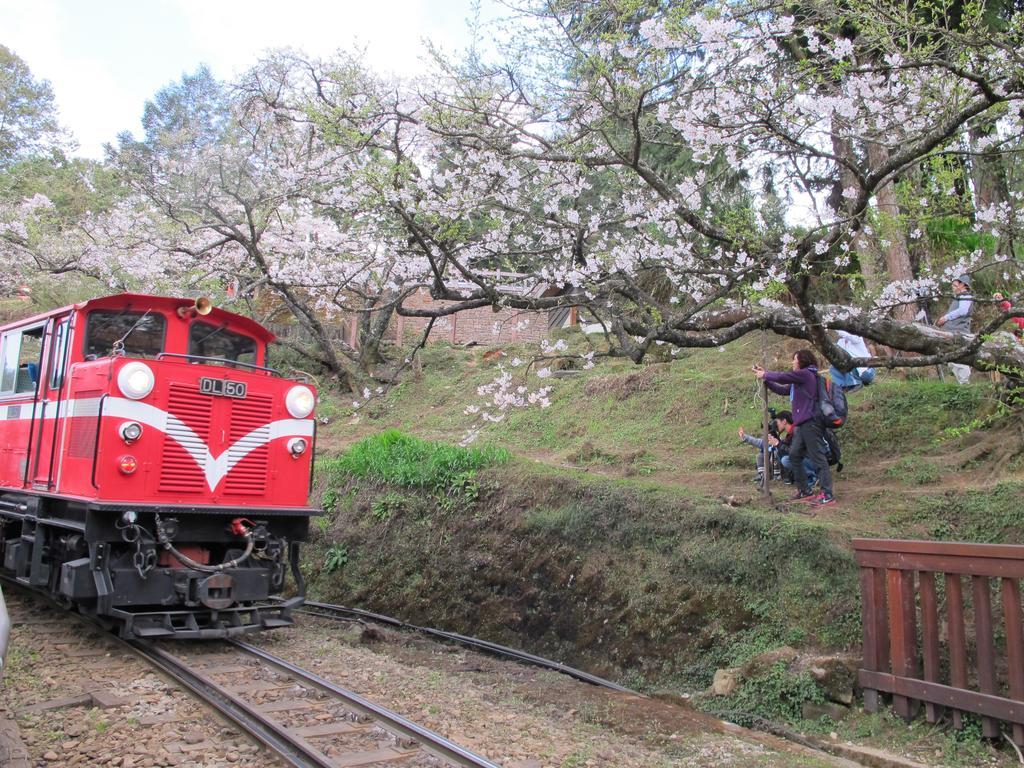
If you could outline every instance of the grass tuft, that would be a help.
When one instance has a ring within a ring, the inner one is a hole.
[[[334,475],[340,474],[369,479],[393,485],[439,491],[464,485],[478,469],[508,461],[510,454],[506,449],[493,447],[467,448],[415,438],[394,429],[390,429],[353,444],[346,453],[337,459],[325,462],[324,469]]]

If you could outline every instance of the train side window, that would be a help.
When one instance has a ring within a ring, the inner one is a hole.
[[[2,341],[2,348],[0,352],[0,393],[14,393],[18,373],[19,353],[21,342],[21,331],[12,331],[4,334]]]
[[[0,393],[29,393],[35,391],[38,378],[40,357],[44,326],[29,329],[10,332],[4,335],[0,357]]]
[[[59,389],[62,385],[65,372],[69,325],[69,320],[65,320],[57,325],[53,338],[52,355],[50,367],[51,372],[49,385],[50,389]]]

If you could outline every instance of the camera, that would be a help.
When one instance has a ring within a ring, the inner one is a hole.
[[[778,439],[780,437],[776,421],[777,417],[777,413],[776,409],[769,407],[768,412],[769,417],[768,424],[768,434]],[[761,428],[764,429],[764,425],[762,422]]]

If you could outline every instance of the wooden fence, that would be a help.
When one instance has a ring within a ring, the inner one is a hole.
[[[1024,546],[972,544],[901,540],[854,539],[853,544],[860,570],[864,660],[859,675],[867,711],[878,711],[880,692],[891,693],[893,712],[910,721],[923,703],[927,720],[935,723],[948,708],[955,727],[960,729],[964,712],[981,716],[984,736],[998,737],[1001,721],[1011,725],[1013,742],[1024,746],[1024,638],[1020,582],[1024,575]],[[993,592],[997,597],[993,614]]]

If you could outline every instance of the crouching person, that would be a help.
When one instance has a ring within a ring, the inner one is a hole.
[[[811,349],[802,349],[793,356],[791,371],[782,372],[768,371],[757,365],[753,367],[756,377],[764,380],[768,388],[777,394],[789,397],[792,384],[793,436],[789,452],[790,461],[797,490],[792,500],[808,500],[817,505],[827,505],[835,502],[831,475],[824,448],[823,426],[816,417],[815,408],[818,390],[817,360]],[[803,462],[806,456],[815,469],[821,490],[820,494],[815,495]]]
[[[783,481],[787,484],[791,484],[795,481],[790,452],[794,429],[792,413],[787,410],[777,412],[776,421],[776,427],[781,440],[778,449],[778,455],[782,470]],[[807,485],[813,487],[816,482],[817,476],[814,466],[806,455],[802,460],[807,480]]]
[[[771,421],[769,427],[769,450],[773,471],[772,480],[782,480],[787,484],[792,484],[793,478],[789,453],[793,432],[792,413],[787,410],[776,412],[770,409]],[[746,434],[742,426],[739,430],[740,439],[758,449],[756,482],[760,484],[763,480],[763,442],[761,438]],[[816,475],[814,468],[806,456],[803,461],[809,484],[813,485]]]
[[[764,439],[747,434],[742,426],[737,433],[742,441],[756,448],[758,452],[756,462],[757,474],[753,481],[759,485],[763,484],[764,472]],[[779,462],[779,453],[780,439],[770,427],[768,438],[770,464],[772,468],[773,479],[781,479],[781,468]]]

